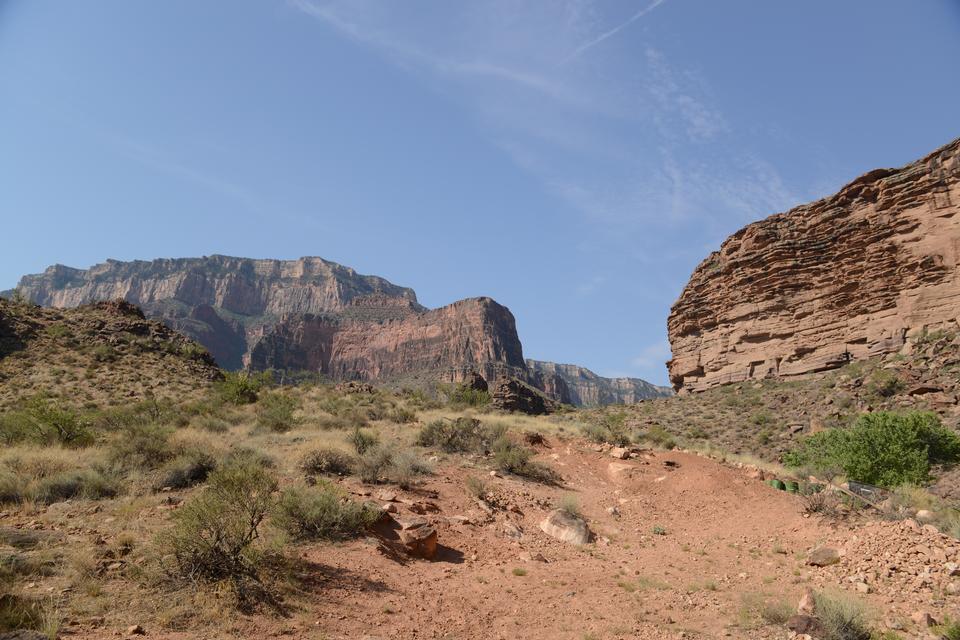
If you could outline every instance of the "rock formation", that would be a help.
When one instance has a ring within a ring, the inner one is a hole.
[[[935,328],[956,328],[960,297],[960,216],[960,139],[901,169],[878,169],[865,174],[830,197],[767,218],[739,230],[698,266],[671,312],[667,325],[673,356],[668,366],[674,389],[690,391],[752,378],[793,376],[831,369],[852,361],[909,348],[907,338]]]
[[[86,270],[54,265],[41,274],[22,277],[17,290],[27,299],[44,306],[65,308],[106,299],[122,298],[140,306],[148,317],[159,320],[206,346],[224,369],[276,369],[320,372],[334,379],[390,381],[412,386],[433,381],[462,382],[472,371],[492,382],[502,377],[517,378],[545,391],[550,397],[562,403],[594,405],[632,401],[663,394],[661,389],[637,379],[605,379],[577,366],[525,361],[512,313],[490,298],[471,298],[431,311],[418,304],[415,291],[319,258],[308,257],[290,261],[249,259],[215,255],[210,257],[124,262],[111,260]]]
[[[568,404],[580,406],[602,406],[612,404],[629,404],[648,399],[673,395],[673,391],[668,387],[657,386],[639,378],[608,378],[600,376],[581,366],[526,359],[526,365],[530,375],[530,382],[550,396]]]

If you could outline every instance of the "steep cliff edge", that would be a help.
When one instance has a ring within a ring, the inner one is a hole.
[[[960,217],[960,139],[901,169],[879,169],[865,174],[832,196],[749,225],[726,240],[720,248],[699,265],[669,315],[668,330],[673,356],[668,366],[674,389],[690,391],[753,378],[793,376],[836,368],[848,362],[908,348],[907,337],[940,327],[956,328],[960,299]]]
[[[526,364],[532,383],[552,397],[572,405],[593,407],[614,404],[629,404],[653,398],[671,396],[674,392],[668,387],[656,386],[642,379],[625,377],[611,378],[600,376],[590,370],[580,366],[527,359]]]

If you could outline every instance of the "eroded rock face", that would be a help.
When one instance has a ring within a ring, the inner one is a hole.
[[[602,406],[612,404],[629,404],[648,399],[673,395],[673,391],[667,387],[657,386],[639,378],[609,378],[601,376],[586,368],[580,366],[527,359],[526,363],[533,384],[553,398],[565,403],[580,406]]]
[[[458,383],[476,372],[490,380],[505,371],[523,371],[523,356],[513,316],[508,309],[489,298],[476,298],[462,301],[434,310],[421,312],[375,324],[363,319],[308,315],[282,319],[253,346],[250,356],[250,367],[257,369],[275,368],[319,371],[335,378],[384,379],[402,377],[415,372],[429,372],[437,378]]]
[[[960,289],[958,269],[960,245],[960,140],[956,140],[926,157],[900,169],[878,169],[860,177],[833,196],[754,223],[737,232],[698,266],[669,316],[668,329],[673,357],[668,366],[674,389],[691,391],[752,378],[799,375],[834,368],[852,361],[901,350],[910,335],[945,326],[956,328]]]

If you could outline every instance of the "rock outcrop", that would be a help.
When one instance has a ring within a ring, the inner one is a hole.
[[[960,139],[901,169],[880,169],[869,172],[829,197],[749,225],[729,238],[697,268],[671,312],[667,326],[673,355],[668,365],[673,388],[688,391],[754,378],[795,376],[834,368],[850,362],[909,348],[907,338],[936,328],[956,329],[960,297],[960,215]]]
[[[544,396],[543,392],[515,378],[501,378],[494,383],[491,395],[491,405],[495,408],[506,411],[525,413],[531,415],[543,415],[553,412],[556,408],[556,403],[550,399]]]
[[[657,397],[665,397],[673,395],[672,389],[654,385],[642,379],[625,377],[611,378],[600,376],[590,370],[580,366],[527,359],[526,365],[530,375],[530,382],[553,398],[568,404],[591,407],[615,404],[629,404]]]

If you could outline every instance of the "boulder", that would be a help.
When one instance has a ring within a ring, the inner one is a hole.
[[[437,531],[428,523],[426,519],[414,516],[394,518],[400,527],[399,538],[409,555],[426,559],[432,559],[436,554],[438,542]]]
[[[540,529],[548,535],[556,539],[578,545],[588,544],[591,538],[591,533],[585,521],[578,517],[566,511],[558,509],[551,512],[540,524]]]
[[[839,553],[836,549],[828,547],[819,547],[811,552],[807,559],[807,564],[812,566],[823,567],[838,563],[840,559]]]
[[[488,384],[485,378],[476,371],[471,371],[466,374],[462,383],[465,387],[475,391],[480,391],[484,392],[488,391]]]

